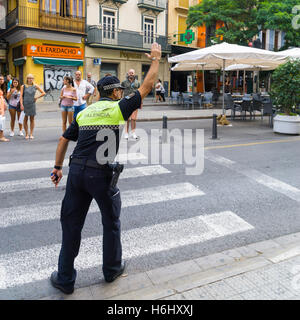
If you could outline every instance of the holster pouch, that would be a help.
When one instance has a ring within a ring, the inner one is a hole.
[[[112,178],[110,184],[110,188],[115,188],[118,182],[120,175],[122,172],[124,168],[124,165],[117,162],[116,163],[110,164],[109,165],[113,172]]]

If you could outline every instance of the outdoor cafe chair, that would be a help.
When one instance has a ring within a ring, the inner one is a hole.
[[[273,119],[275,111],[274,108],[272,101],[270,100],[269,102],[265,102],[261,103],[263,104],[263,116],[265,115],[268,115],[269,117],[269,126],[272,127],[273,125]],[[263,119],[263,117],[262,116],[262,121]]]
[[[247,100],[247,97],[245,100],[244,98],[241,104],[241,115],[244,111],[243,120],[246,120],[246,113],[249,112],[250,114],[250,119],[252,119],[252,102],[251,100]]]
[[[171,100],[172,101],[172,105],[174,100],[175,100],[178,105],[179,103],[179,92],[171,91],[171,94],[169,98],[169,105]]]
[[[182,103],[185,107],[186,105],[188,109],[190,105],[193,107],[193,99],[190,95],[189,93],[182,93]]]
[[[255,120],[255,112],[258,111],[261,113],[261,117],[263,118],[263,106],[262,102],[259,98],[258,96],[253,96],[252,107],[254,118]]]
[[[231,95],[232,94],[225,94],[224,98],[225,102],[225,110],[231,110],[231,119],[232,121],[235,117],[235,112],[237,111],[241,112],[241,106],[239,104],[235,103]]]
[[[203,96],[203,100],[202,102],[204,106],[207,105],[212,105],[212,101],[213,93],[211,92],[205,92]]]

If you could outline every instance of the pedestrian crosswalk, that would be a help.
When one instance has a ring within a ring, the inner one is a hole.
[[[212,213],[206,213],[198,207],[193,208],[196,212],[192,215],[172,217],[173,203],[183,203],[191,199],[203,199],[207,194],[197,186],[183,179],[176,181],[171,181],[172,171],[161,164],[126,168],[121,176],[120,184],[126,186],[125,190],[121,189],[122,207],[128,211],[139,209],[141,213],[141,226],[137,225],[127,227],[122,233],[123,257],[128,260],[155,254],[163,254],[168,251],[202,243],[241,232],[251,231],[255,227],[230,210]],[[61,243],[49,238],[49,243],[41,245],[37,239],[34,243],[35,234],[30,234],[32,244],[30,248],[16,248],[12,245],[12,250],[0,247],[0,289],[9,294],[9,290],[20,288],[29,285],[36,287],[40,281],[48,281],[50,273],[57,268],[57,260]],[[53,187],[48,176],[39,178],[14,180],[0,182],[0,197],[16,197],[23,192],[35,190],[43,190],[40,203],[36,203],[36,199],[23,205],[13,203],[0,209],[0,230],[17,227],[26,230],[25,234],[12,235],[12,242],[14,237],[26,237],[32,225],[42,222],[46,224],[59,219],[60,213],[60,205],[63,194],[63,190],[58,194],[61,196],[48,202],[47,193]],[[102,238],[100,229],[98,235],[92,234],[83,237],[80,252],[75,262],[75,267],[79,272],[92,268],[100,268],[102,256]],[[26,171],[38,168],[44,172],[53,165],[53,161],[42,161],[0,166],[0,172]],[[165,219],[150,224],[144,223],[145,211],[153,215],[152,209],[155,204],[162,206],[164,211],[169,211]],[[145,159],[142,154],[119,155],[120,160],[137,159]],[[99,212],[97,204],[93,201],[88,212],[92,215]],[[162,178],[163,184],[151,184],[153,179]],[[143,181],[143,187],[137,187],[133,182],[139,179]],[[20,289],[18,298],[25,298],[24,291]],[[57,235],[61,235],[61,230],[57,227]],[[190,208],[186,208],[187,213]]]

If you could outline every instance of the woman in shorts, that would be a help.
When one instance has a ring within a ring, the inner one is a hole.
[[[20,105],[20,90],[21,88],[19,80],[15,77],[12,82],[11,90],[7,93],[7,97],[9,106],[9,111],[11,119],[10,124],[11,129],[10,136],[13,137],[14,135],[14,131],[16,115],[17,113],[17,119],[19,120],[21,112]],[[19,136],[24,136],[24,135],[22,131],[22,124],[19,123]]]
[[[6,139],[4,135],[5,123],[5,117],[6,105],[5,100],[7,91],[7,87],[4,78],[4,76],[0,75],[0,142],[8,142],[9,140],[10,139]]]
[[[62,113],[62,128],[63,132],[65,132],[67,127],[67,119],[69,123],[69,126],[72,122],[73,120],[74,106],[73,108],[74,102],[75,101],[77,101],[77,91],[74,87],[73,79],[69,76],[65,76],[64,79],[64,85],[61,91],[60,100],[60,105]]]

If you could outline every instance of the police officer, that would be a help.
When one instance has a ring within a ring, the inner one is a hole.
[[[137,91],[122,99],[123,88],[116,77],[108,76],[99,80],[97,86],[101,99],[80,112],[60,139],[57,148],[55,165],[51,175],[52,182],[57,186],[62,178],[62,167],[69,141],[78,141],[70,160],[70,166],[65,195],[61,207],[62,244],[58,261],[58,270],[52,273],[50,279],[52,285],[68,295],[74,291],[74,286],[76,278],[76,271],[74,267],[74,261],[79,251],[81,239],[81,233],[88,210],[92,200],[95,199],[101,212],[103,227],[103,274],[106,282],[112,282],[124,272],[125,263],[122,259],[122,250],[120,238],[120,220],[121,202],[120,193],[117,187],[111,187],[113,172],[110,165],[105,162],[113,152],[108,148],[112,144],[118,152],[120,124],[124,124],[135,110],[139,108],[143,99],[149,94],[157,77],[161,55],[161,46],[154,42],[151,48],[151,53],[145,55],[152,61],[150,69],[142,85]],[[111,143],[111,134],[105,134],[108,130],[113,133],[115,143]],[[101,151],[106,148],[105,153]]]

